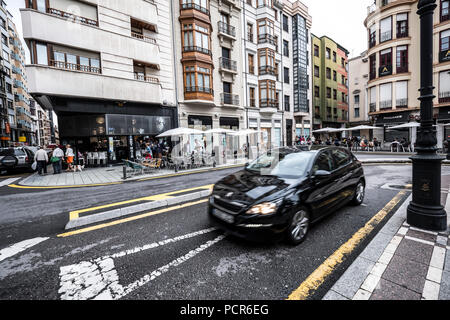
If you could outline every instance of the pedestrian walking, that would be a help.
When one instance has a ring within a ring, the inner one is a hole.
[[[57,146],[52,153],[51,162],[53,166],[54,174],[60,174],[62,170],[62,160],[64,157],[64,153],[60,147],[58,146]]]
[[[34,159],[37,163],[37,170],[39,175],[42,175],[42,170],[44,173],[44,175],[47,174],[47,168],[48,156],[46,151],[40,147],[38,147],[38,150],[35,155]]]
[[[71,149],[71,145],[67,144],[69,145],[66,145],[66,153],[65,153],[67,165],[68,165],[68,170],[67,168],[66,172],[72,171],[73,169],[72,165],[74,161],[74,153],[72,147]]]

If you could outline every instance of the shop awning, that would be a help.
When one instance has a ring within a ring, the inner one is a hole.
[[[157,136],[157,138],[166,137],[180,136],[187,135],[196,134],[200,135],[204,134],[204,132],[199,130],[187,128],[177,128],[175,129],[169,130]]]

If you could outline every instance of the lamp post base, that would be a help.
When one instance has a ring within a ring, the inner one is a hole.
[[[446,158],[435,154],[418,154],[411,157],[413,164],[413,198],[407,210],[407,223],[414,227],[432,231],[447,231],[447,214],[441,204],[441,162]]]

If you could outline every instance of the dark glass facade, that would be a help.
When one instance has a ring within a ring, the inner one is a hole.
[[[293,65],[294,87],[294,112],[302,112],[309,113],[308,90],[309,86],[308,69],[309,62],[308,55],[308,32],[306,26],[306,20],[301,15],[297,14],[292,18],[293,28],[292,26],[293,34]]]

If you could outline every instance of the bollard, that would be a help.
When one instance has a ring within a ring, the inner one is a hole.
[[[447,139],[447,160],[450,160],[450,139]]]
[[[126,166],[123,166],[123,180],[126,180],[127,179],[126,174]]]

